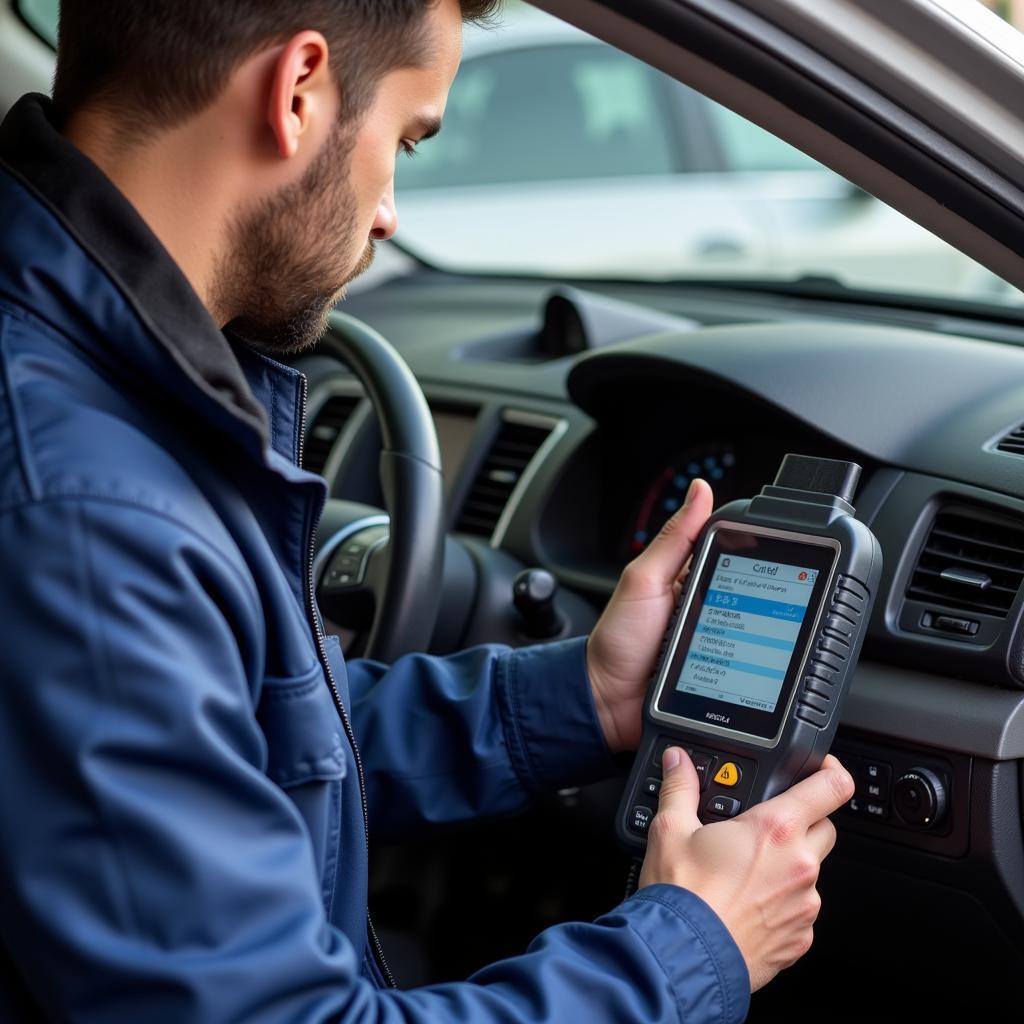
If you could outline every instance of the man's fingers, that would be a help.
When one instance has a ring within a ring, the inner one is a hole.
[[[700,780],[689,756],[681,747],[669,747],[662,756],[663,780],[658,807],[659,812],[671,812],[673,818],[692,832],[701,827],[698,815],[700,792]]]
[[[825,818],[812,825],[807,832],[807,841],[820,862],[823,861],[831,852],[836,842],[837,835],[835,826],[830,819]]]
[[[713,495],[710,485],[702,479],[692,481],[684,504],[668,521],[646,549],[636,560],[641,565],[663,585],[670,586],[676,581],[682,566],[691,553],[695,541],[701,529],[713,510]]]
[[[837,760],[830,755],[825,760],[821,768],[811,776],[798,783],[785,792],[761,805],[764,811],[782,821],[800,823],[803,830],[833,813],[851,799],[855,788],[853,779]]]

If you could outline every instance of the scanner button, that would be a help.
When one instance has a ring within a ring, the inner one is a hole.
[[[714,781],[719,784],[728,787],[732,787],[738,784],[741,779],[741,769],[733,762],[730,761],[723,764],[714,777]]]
[[[857,581],[850,577],[845,576],[841,576],[837,583],[836,592],[836,596],[850,601],[850,603],[858,602],[862,605],[868,596],[868,591]]]
[[[707,813],[722,817],[732,817],[739,813],[741,809],[740,801],[732,797],[724,796],[715,796],[710,798],[705,807]]]
[[[867,599],[868,595],[868,591],[861,582],[850,576],[841,575],[837,582],[837,589],[845,592],[855,597],[859,597],[862,601]]]
[[[649,831],[650,824],[654,816],[654,812],[652,808],[642,805],[635,805],[632,810],[629,821],[629,826],[632,831],[641,834],[645,834]]]
[[[813,692],[808,689],[801,694],[800,701],[805,705],[823,714],[828,714],[831,706],[831,701],[829,697]]]
[[[824,636],[819,639],[818,646],[818,652],[826,651],[841,659],[845,660],[849,654],[849,645],[843,641],[834,639],[828,636]]]
[[[846,660],[845,656],[840,656],[829,650],[823,647],[819,644],[812,657],[813,661],[833,670],[837,674],[842,671]]]
[[[654,745],[653,752],[653,764],[660,774],[662,767],[662,760],[665,750],[671,746],[682,746],[678,741],[668,737],[660,737]]]
[[[692,759],[700,781],[700,787],[702,791],[706,788],[717,760],[717,758],[713,755],[696,752],[692,754]]]
[[[804,686],[806,692],[818,695],[827,699],[831,699],[834,694],[835,689],[834,684],[825,681],[813,675],[808,675],[805,679]]]
[[[846,617],[832,613],[828,615],[826,621],[826,625],[835,632],[845,637],[852,637],[854,628],[853,624]]]
[[[827,665],[817,662],[812,658],[808,666],[809,673],[830,684],[834,683],[840,674],[837,670]]]
[[[796,718],[820,728],[824,728],[828,723],[829,719],[828,715],[804,704],[798,703],[795,715]]]
[[[650,777],[645,780],[640,788],[640,793],[644,796],[656,800],[658,797],[662,783],[661,779]]]

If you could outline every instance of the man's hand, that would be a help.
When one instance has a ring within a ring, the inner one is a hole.
[[[641,887],[657,882],[680,885],[701,897],[722,920],[745,959],[754,992],[809,950],[821,901],[816,886],[820,865],[835,843],[836,829],[827,816],[853,797],[854,781],[834,756],[829,755],[818,772],[771,800],[755,806],[735,818],[702,826],[697,816],[701,785],[690,758],[679,748],[669,748],[663,759],[664,779],[657,813],[649,829],[647,852],[639,882]]]
[[[694,542],[713,508],[711,487],[701,479],[692,483],[685,502],[643,552],[624,569],[619,584],[587,643],[587,666],[599,719],[611,751],[635,750],[640,741],[642,706],[655,658],[678,597]]]

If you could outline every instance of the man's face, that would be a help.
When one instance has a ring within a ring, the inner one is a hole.
[[[231,325],[248,340],[271,353],[288,356],[310,348],[324,335],[328,313],[343,296],[348,283],[369,268],[374,256],[374,242],[389,239],[398,227],[393,186],[396,159],[438,128],[461,55],[461,14],[457,0],[443,0],[429,9],[422,24],[428,39],[425,66],[396,69],[382,78],[372,104],[356,125],[338,124],[301,179],[241,215],[234,225],[230,256],[219,272],[218,289],[234,309],[245,310]]]

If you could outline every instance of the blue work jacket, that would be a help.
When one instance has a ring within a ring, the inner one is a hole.
[[[386,986],[367,932],[367,825],[381,835],[521,810],[538,793],[607,776],[614,769],[593,708],[581,640],[515,650],[490,645],[443,659],[413,654],[390,665],[344,660],[336,640],[319,636],[310,562],[326,485],[296,465],[302,427],[304,379],[220,332],[173,261],[121,192],[52,126],[49,102],[37,96],[22,99],[0,127],[0,843],[0,1018],[116,1024],[339,1022],[735,1022],[746,1016],[750,983],[741,954],[717,916],[697,896],[670,885],[651,885],[595,921],[549,929],[522,955],[488,967],[464,982],[403,991]],[[364,793],[353,746],[339,711],[348,716],[366,768]]]

